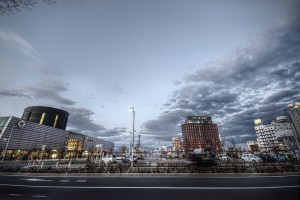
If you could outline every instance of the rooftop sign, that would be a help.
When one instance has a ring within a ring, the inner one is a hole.
[[[255,125],[261,125],[262,124],[261,119],[258,119],[254,120]]]
[[[212,121],[211,116],[188,116],[187,115],[186,120],[196,120],[194,121],[200,120],[211,121],[211,119]]]

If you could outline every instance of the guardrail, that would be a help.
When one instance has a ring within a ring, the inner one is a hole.
[[[219,162],[218,165],[210,167],[197,166],[192,163],[172,163],[168,162],[162,163],[157,163],[157,166],[153,166],[149,163],[135,163],[133,169],[129,163],[110,163],[106,165],[102,163],[92,163],[86,164],[82,166],[72,166],[66,162],[62,164],[52,163],[53,165],[42,164],[38,165],[20,166],[10,166],[8,165],[0,166],[0,172],[8,172],[31,173],[267,173],[290,172],[300,172],[300,162],[287,162],[279,163],[281,162],[271,163],[259,163],[223,162]]]

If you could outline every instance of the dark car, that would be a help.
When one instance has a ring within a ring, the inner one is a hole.
[[[131,162],[129,158],[123,158],[122,161],[122,163],[130,163]]]
[[[280,154],[279,153],[278,158],[285,162],[288,161],[294,161],[295,159],[292,155],[284,153],[285,154]]]
[[[216,166],[217,164],[216,160],[211,156],[207,154],[190,154],[189,156],[189,160],[193,161],[194,162],[196,166],[201,167],[209,167]]]
[[[264,154],[254,154],[260,157],[261,159],[262,157],[263,162],[274,162],[278,161],[277,156],[275,154],[268,153]]]

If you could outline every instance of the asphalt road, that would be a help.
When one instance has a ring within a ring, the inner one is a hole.
[[[113,176],[109,177],[77,176],[78,177],[64,176],[14,176],[0,175],[0,200],[11,199],[50,199],[57,200],[61,199],[66,200],[105,199],[112,200],[116,199],[129,200],[135,199],[148,200],[191,200],[195,199],[200,200],[215,200],[213,199],[232,200],[237,199],[248,200],[252,199],[259,200],[264,200],[268,199],[277,200],[296,200],[300,199],[300,175],[286,176],[265,176],[249,177],[245,176],[229,177],[214,176],[208,177],[131,177],[117,177]]]

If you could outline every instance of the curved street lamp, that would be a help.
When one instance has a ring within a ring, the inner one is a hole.
[[[132,130],[133,139],[132,140],[132,152],[131,159],[132,159],[131,163],[131,167],[133,167],[134,155],[134,132],[135,132],[134,128],[135,116],[135,112],[134,107],[130,107],[130,111],[134,112],[133,113],[133,117]]]

